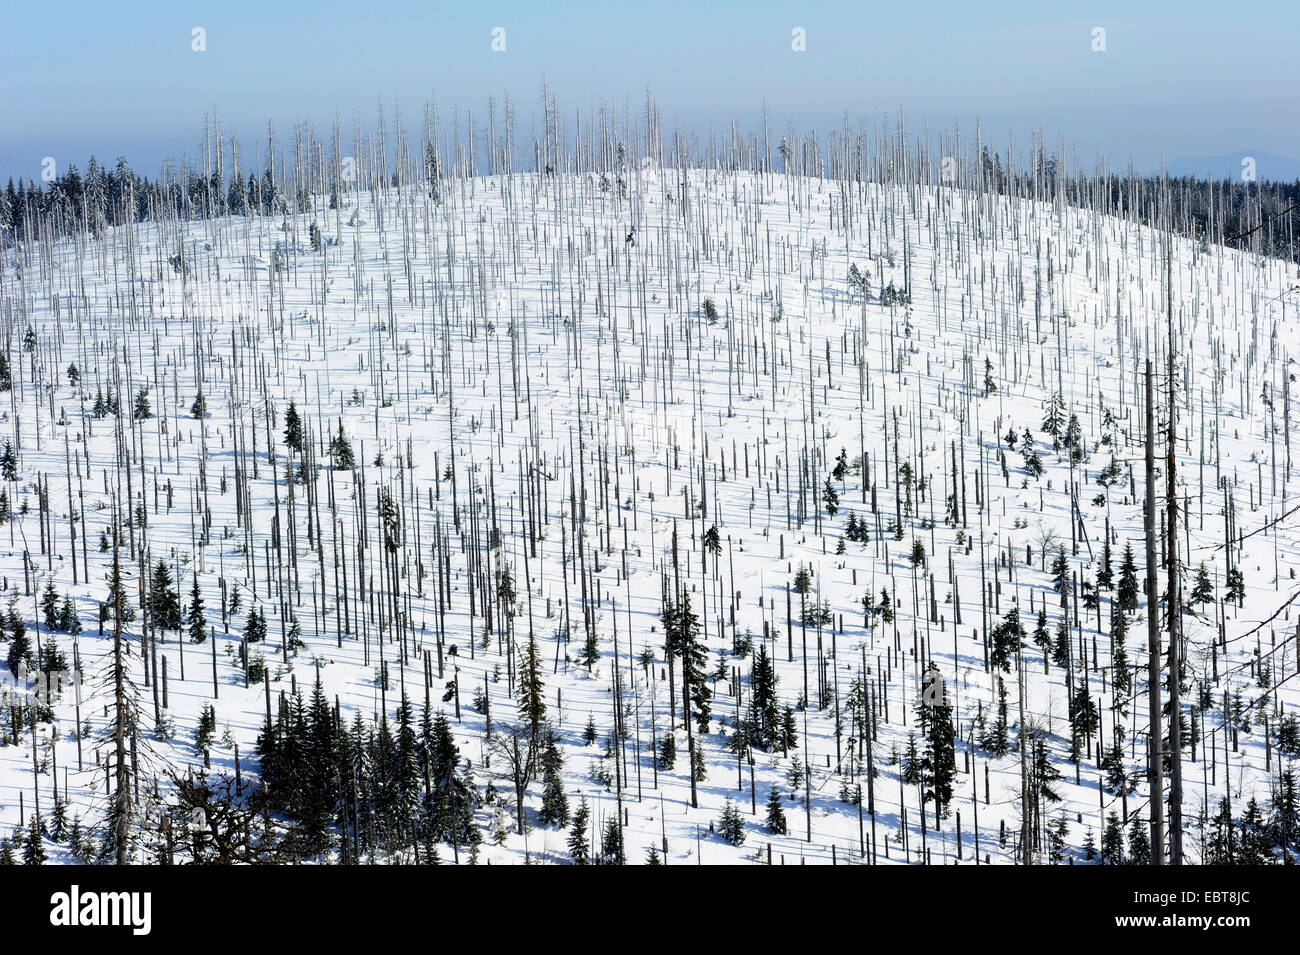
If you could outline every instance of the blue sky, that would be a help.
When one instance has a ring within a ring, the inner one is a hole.
[[[858,120],[905,109],[912,129],[984,125],[986,137],[1003,146],[1012,130],[1020,144],[1041,127],[1052,145],[1060,133],[1088,160],[1099,154],[1150,169],[1164,157],[1211,156],[1247,149],[1300,158],[1300,76],[1295,67],[1300,15],[1294,3],[1111,2],[742,3],[665,0],[647,4],[567,2],[550,11],[537,3],[342,2],[280,3],[234,0],[204,5],[142,0],[134,3],[3,4],[0,15],[0,175],[38,178],[42,156],[83,165],[90,152],[107,162],[121,153],[150,175],[164,158],[196,153],[205,111],[215,105],[226,128],[248,143],[264,138],[268,118],[287,133],[295,118],[311,119],[323,139],[337,110],[348,132],[356,115],[369,126],[381,97],[388,111],[400,99],[409,131],[418,132],[422,103],[434,92],[446,117],[455,104],[485,119],[488,94],[512,93],[521,137],[528,134],[543,74],[570,111],[598,100],[639,103],[651,87],[668,127],[723,128],[732,119],[754,126],[766,97],[779,130],[791,119],[802,129],[836,127],[845,113]],[[807,52],[791,51],[791,29],[806,30]],[[491,30],[506,28],[506,52],[491,51]],[[191,50],[192,28],[206,30],[206,52]],[[1092,51],[1093,28],[1106,29],[1106,52]]]

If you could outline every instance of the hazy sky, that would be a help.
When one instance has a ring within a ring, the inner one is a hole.
[[[421,104],[434,92],[446,116],[456,103],[486,120],[487,95],[512,93],[522,134],[528,133],[543,72],[564,106],[583,109],[594,100],[640,103],[648,86],[661,106],[665,124],[701,129],[736,119],[753,126],[766,97],[778,129],[792,118],[800,129],[835,127],[846,112],[854,119],[905,109],[912,129],[983,122],[986,136],[1003,146],[1010,130],[1021,143],[1040,127],[1052,144],[1061,133],[1086,160],[1101,154],[1150,169],[1164,157],[1211,156],[1247,148],[1300,158],[1300,8],[1293,2],[1007,2],[719,2],[664,0],[646,4],[570,0],[549,11],[537,2],[250,2],[235,0],[201,4],[140,0],[130,3],[4,3],[0,13],[0,176],[39,177],[42,156],[82,166],[91,152],[106,163],[121,153],[150,176],[166,156],[195,155],[205,110],[215,105],[226,128],[250,143],[264,136],[268,118],[287,133],[294,118],[311,119],[323,139],[337,110],[349,131],[357,113],[368,127],[381,97],[388,110],[400,98],[408,129],[418,133]],[[492,52],[492,29],[505,28],[506,52]],[[806,30],[806,53],[790,49],[795,27]],[[193,28],[206,30],[206,52],[192,50]],[[1093,51],[1095,27],[1105,28],[1105,52]]]

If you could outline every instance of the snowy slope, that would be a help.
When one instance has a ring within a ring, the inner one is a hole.
[[[0,837],[62,792],[86,824],[103,824],[110,697],[101,679],[112,643],[95,626],[111,555],[96,546],[127,486],[113,419],[91,416],[96,388],[120,387],[124,412],[145,385],[155,416],[123,431],[151,558],[167,560],[185,598],[196,573],[216,632],[217,700],[213,700],[213,649],[164,635],[170,732],[158,732],[139,656],[139,622],[127,627],[142,704],[143,789],[168,766],[201,765],[193,736],[201,705],[215,703],[219,728],[212,768],[256,774],[251,752],[266,715],[266,687],[244,684],[236,650],[251,603],[266,612],[271,695],[309,689],[317,672],[346,717],[380,712],[379,651],[390,668],[389,719],[403,684],[418,706],[425,696],[422,650],[434,650],[440,625],[431,558],[436,526],[449,535],[451,575],[444,644],[458,648],[429,690],[435,708],[460,667],[460,753],[504,798],[479,814],[485,828],[514,825],[510,783],[483,763],[485,718],[469,697],[486,687],[494,723],[516,721],[505,637],[469,614],[470,500],[502,529],[497,560],[516,580],[515,640],[539,639],[550,720],[560,733],[571,806],[585,793],[598,820],[614,814],[621,795],[591,775],[605,747],[582,742],[589,716],[608,735],[616,666],[630,714],[621,770],[630,862],[666,835],[670,863],[763,861],[856,862],[876,832],[875,861],[956,862],[959,812],[963,861],[1012,862],[1021,820],[1017,743],[1001,758],[968,744],[977,710],[991,719],[998,700],[982,637],[1018,601],[1028,629],[1045,603],[1054,635],[1061,605],[1043,561],[1043,542],[1063,547],[1071,574],[1094,579],[1107,525],[1116,569],[1127,542],[1143,567],[1141,363],[1151,350],[1164,419],[1165,261],[1158,231],[1074,208],[956,190],[717,172],[641,169],[623,198],[591,176],[516,175],[451,181],[439,205],[418,189],[346,194],[343,209],[293,215],[121,228],[9,256],[2,296],[14,383],[0,431],[15,444],[19,479],[7,485],[16,518],[0,531],[0,571],[32,631],[46,580],[77,599],[83,719],[93,732],[78,747],[73,692],[55,706],[56,720],[0,749]],[[1235,743],[1222,726],[1224,692],[1251,704],[1300,666],[1292,598],[1300,549],[1291,502],[1285,385],[1297,343],[1293,265],[1176,238],[1173,251],[1178,473],[1185,597],[1203,561],[1221,598],[1230,554],[1247,581],[1243,607],[1212,602],[1185,616],[1190,684],[1207,683],[1214,705],[1195,718],[1217,748],[1213,783],[1203,741],[1184,760],[1187,854],[1200,858],[1198,814],[1224,796],[1267,804],[1282,755],[1265,745],[1260,720],[1296,711],[1294,679],[1267,696]],[[1048,819],[1065,818],[1074,861],[1111,811],[1145,813],[1145,685],[1116,700],[1109,621],[1113,590],[1071,627],[1075,672],[1023,651],[1024,705],[1062,776]],[[682,578],[702,619],[712,672],[724,650],[697,807],[692,807],[681,721],[675,770],[654,770],[649,740],[664,731],[669,694],[658,611],[676,526]],[[956,796],[939,830],[890,759],[914,733],[923,659],[933,658],[947,684],[958,730]],[[808,680],[812,706],[798,713],[799,749],[756,753],[752,772],[726,746],[749,692],[750,661],[730,653],[738,636],[761,641],[767,627],[783,702],[796,704]],[[291,398],[311,428],[350,436],[360,470],[320,472],[322,547],[309,541],[302,485],[289,517],[283,415]],[[400,601],[409,608],[409,646],[355,616],[364,591],[383,594],[373,513],[380,486],[405,503]],[[1127,765],[1142,781],[1126,800],[1100,787],[1096,735],[1077,766],[1068,759],[1067,675],[1099,702],[1104,743],[1123,724]],[[855,767],[847,700],[864,674],[878,695],[873,819],[839,797]],[[351,597],[352,632],[342,636],[337,567],[335,539],[354,549],[359,525],[369,526],[369,577]],[[492,863],[566,859],[564,831],[540,826],[482,849]],[[1042,431],[1045,402],[1058,391],[1081,426],[1087,455],[1075,468]],[[787,587],[806,564],[834,622],[804,639],[796,594],[787,618]],[[577,664],[583,617],[575,532],[600,592],[586,594],[601,643],[594,669]],[[729,796],[749,826],[739,848],[711,833]],[[1046,471],[1036,480],[1004,436],[1031,430]],[[788,797],[793,756],[812,764],[812,809]],[[785,792],[789,834],[772,836],[762,825],[770,788]],[[1145,675],[1145,604],[1129,623],[1128,661]],[[898,613],[866,628],[861,600],[889,588]],[[842,448],[850,465],[829,516],[822,489]],[[257,457],[244,512],[234,492],[239,452]],[[83,492],[88,553],[70,541],[68,516]],[[285,607],[300,621],[305,649],[280,651]],[[42,544],[36,482],[48,482],[51,542]],[[870,537],[836,553],[851,511]],[[225,632],[220,581],[244,595]],[[1241,541],[1225,551],[1225,508],[1230,496]],[[702,535],[717,525],[720,560],[700,559]],[[879,303],[889,283],[911,289],[911,305]],[[1122,475],[1108,490],[1096,480],[1114,454]],[[926,486],[897,487],[900,456]],[[284,578],[275,579],[275,522],[286,550]],[[871,302],[849,284],[850,265],[870,280]],[[1019,685],[1014,668],[1004,678],[1015,725]],[[934,583],[907,558],[921,541]],[[323,254],[308,245],[313,220],[329,242]],[[40,631],[72,657],[74,637]],[[945,499],[957,493],[958,520],[945,520]],[[526,547],[529,521],[540,523],[541,543]],[[140,567],[130,562],[127,594],[135,597]],[[201,389],[208,416],[189,415]],[[206,503],[212,534],[199,546]]]

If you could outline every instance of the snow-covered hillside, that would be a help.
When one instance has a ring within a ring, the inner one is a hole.
[[[93,855],[69,835],[74,815],[103,849],[113,801],[126,798],[132,860],[217,851],[220,812],[183,806],[174,777],[240,775],[234,805],[263,800],[257,739],[266,727],[296,748],[295,715],[357,733],[324,745],[334,771],[279,751],[293,774],[330,779],[322,859],[468,861],[475,828],[479,862],[569,862],[572,818],[585,796],[592,853],[621,833],[627,861],[829,863],[986,863],[1087,861],[1115,813],[1125,855],[1141,854],[1149,801],[1143,374],[1155,366],[1158,553],[1165,554],[1169,332],[1173,330],[1178,555],[1184,613],[1183,847],[1189,862],[1206,860],[1223,798],[1237,823],[1257,799],[1259,839],[1275,857],[1296,849],[1286,775],[1300,750],[1295,566],[1300,562],[1289,433],[1297,330],[1295,266],[1173,235],[1087,210],[965,189],[647,165],[610,173],[447,178],[439,184],[316,196],[315,211],[122,226],[6,252],[0,303],[11,388],[0,400],[10,457],[0,548],[6,643],[57,649],[83,673],[32,729],[25,683],[0,718],[0,839],[41,818],[51,862]],[[439,826],[437,756],[421,740],[424,706],[447,717],[459,753],[450,787],[472,785],[472,819]],[[114,615],[101,618],[116,552],[133,618],[122,623],[127,700],[114,697]],[[664,597],[688,600],[698,623],[695,657],[665,659]],[[255,824],[299,836],[311,792],[288,794],[288,770]],[[154,630],[143,611],[160,561],[182,605],[178,629]],[[708,719],[683,720],[684,665],[710,693]],[[1136,568],[1130,612],[1117,611],[1127,546]],[[197,584],[209,636],[195,643],[187,609]],[[122,712],[139,714],[119,769],[115,735]],[[774,667],[775,699],[753,670],[761,647]],[[1019,656],[1003,623],[1015,607],[1026,636]],[[253,608],[265,619],[265,639],[245,644]],[[216,717],[206,750],[195,742],[208,705]],[[552,825],[556,772],[569,823]],[[788,829],[768,825],[774,789]],[[58,597],[49,627],[41,605],[49,585]],[[303,438],[286,442],[291,401]],[[68,595],[82,631],[57,611]],[[1238,569],[1245,599],[1226,600]],[[671,732],[676,761],[657,758]],[[704,770],[692,788],[690,747]]]

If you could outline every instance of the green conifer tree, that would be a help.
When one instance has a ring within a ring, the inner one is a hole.
[[[568,803],[564,792],[561,774],[562,764],[562,757],[556,744],[553,732],[547,731],[543,746],[541,760],[543,783],[542,807],[539,816],[541,822],[546,825],[563,826],[567,824],[569,817]]]
[[[736,804],[731,798],[727,796],[719,824],[719,832],[723,839],[735,846],[743,845],[746,836],[744,820]]]
[[[191,642],[198,644],[204,642],[207,635],[206,620],[204,612],[204,605],[197,579],[197,573],[194,574],[190,599],[186,613],[186,624]]]
[[[574,813],[567,842],[571,863],[575,865],[590,865],[590,851],[587,831],[590,819],[590,812],[584,795],[580,801],[579,807]]]
[[[180,630],[182,626],[182,618],[179,598],[174,588],[170,572],[164,561],[158,560],[151,576],[148,597],[148,605],[152,624],[155,629],[166,631]]]
[[[1138,609],[1139,589],[1135,560],[1131,544],[1126,544],[1121,562],[1119,583],[1117,592],[1117,596],[1120,607],[1127,613],[1133,613]]]
[[[39,818],[34,813],[30,819],[29,825],[23,847],[23,864],[27,866],[37,866],[44,865],[48,859],[44,846],[44,835]]]

